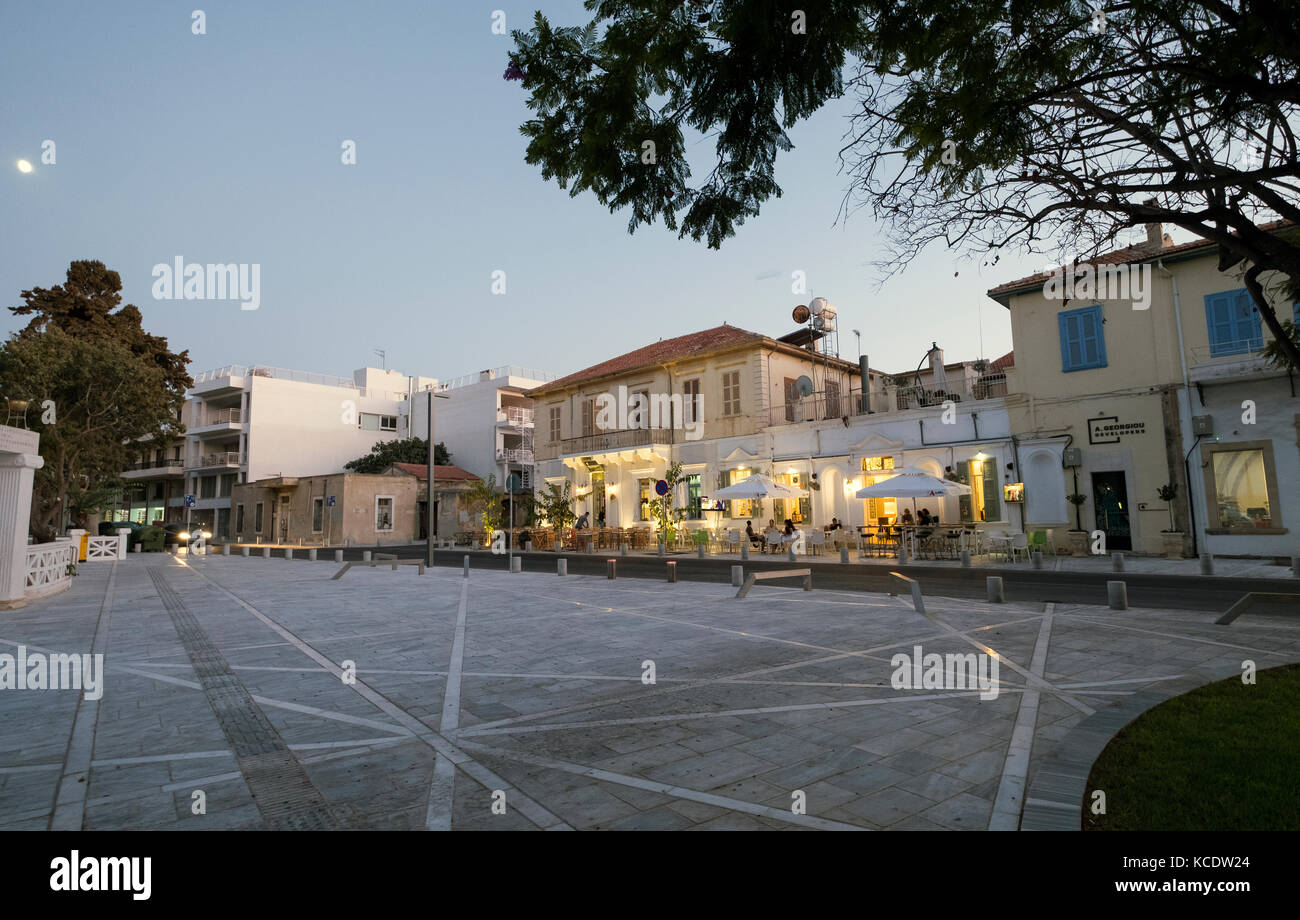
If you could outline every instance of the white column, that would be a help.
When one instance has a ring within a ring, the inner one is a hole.
[[[0,453],[0,607],[9,608],[21,606],[24,601],[27,536],[29,531],[34,470],[41,468],[44,464],[43,458],[36,454],[14,453]]]

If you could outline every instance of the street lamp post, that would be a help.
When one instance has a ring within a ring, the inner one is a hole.
[[[428,424],[427,477],[428,481],[426,507],[427,565],[432,568],[434,564],[435,540],[434,532],[436,523],[435,504],[435,449],[434,426],[434,398],[449,399],[447,395],[435,393],[433,389],[429,387],[428,392],[427,420]]]

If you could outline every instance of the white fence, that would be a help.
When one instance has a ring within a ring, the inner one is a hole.
[[[104,560],[120,560],[126,558],[127,536],[124,534],[115,536],[92,536],[88,538],[87,547],[87,561]]]
[[[79,555],[77,543],[67,538],[50,543],[28,545],[26,549],[25,582],[24,597],[40,597],[65,589],[70,583],[69,567],[75,564]]]

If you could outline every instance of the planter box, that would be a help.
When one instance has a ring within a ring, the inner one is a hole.
[[[1184,534],[1181,532],[1161,532],[1163,547],[1166,559],[1175,560],[1183,558],[1183,542]]]

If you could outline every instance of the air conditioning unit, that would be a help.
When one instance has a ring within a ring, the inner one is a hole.
[[[1078,467],[1082,465],[1082,453],[1080,448],[1067,448],[1063,450],[1062,457],[1063,467],[1067,468]]]
[[[1192,433],[1195,435],[1208,436],[1213,436],[1213,417],[1208,415],[1201,416],[1193,416],[1192,421]]]

